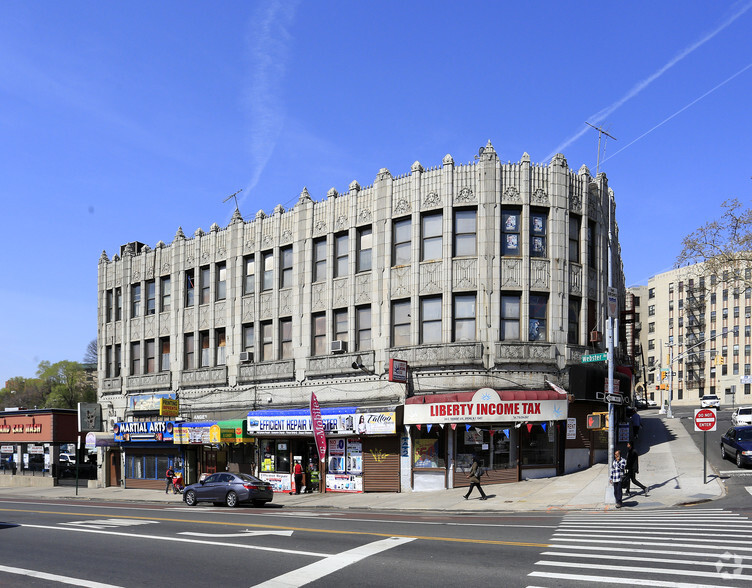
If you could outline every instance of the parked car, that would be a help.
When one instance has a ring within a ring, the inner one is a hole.
[[[732,425],[736,426],[741,425],[752,425],[752,406],[745,406],[743,407],[739,407],[733,411],[731,419]]]
[[[705,395],[701,397],[701,408],[713,408],[720,409],[720,401],[717,395],[713,394],[711,395]]]
[[[216,506],[223,505],[234,507],[244,502],[250,502],[255,506],[261,506],[273,500],[273,492],[271,484],[248,474],[238,473],[216,473],[208,476],[199,482],[185,487],[183,494],[183,499],[188,506],[195,506],[199,501],[213,502]]]
[[[722,436],[720,441],[722,458],[731,457],[735,459],[737,467],[743,467],[744,465],[752,463],[752,425],[743,425],[732,427]]]
[[[648,402],[640,398],[636,398],[638,399],[635,399],[635,408],[639,410],[645,409],[648,408]]]
[[[653,399],[650,399],[646,401],[649,408],[657,408],[658,406],[657,402]]]

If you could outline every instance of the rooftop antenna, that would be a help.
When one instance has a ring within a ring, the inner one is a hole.
[[[237,194],[238,194],[243,191],[240,188],[239,190],[229,196],[223,200],[223,204],[231,199],[235,199],[236,209],[239,213],[239,210],[237,198]]]
[[[599,172],[599,166],[601,150],[601,138],[603,134],[610,138],[616,141],[617,139],[604,130],[600,127],[597,127],[585,121],[585,125],[586,124],[592,128],[593,128],[599,132],[598,148],[596,170],[596,179]]]

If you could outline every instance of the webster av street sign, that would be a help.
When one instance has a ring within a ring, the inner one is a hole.
[[[581,363],[585,363],[602,362],[607,361],[608,355],[607,351],[602,353],[590,354],[581,356]]]

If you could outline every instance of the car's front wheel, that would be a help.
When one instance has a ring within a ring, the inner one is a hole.
[[[736,463],[737,467],[741,468],[742,466],[742,457],[740,452],[737,452],[736,457]]]
[[[722,443],[721,446],[721,456],[723,460],[727,459],[727,456],[725,448]]]
[[[195,493],[192,489],[185,494],[185,498],[184,499],[187,505],[190,506],[196,506],[198,501],[197,501]]]
[[[226,505],[231,508],[236,507],[238,504],[238,498],[237,494],[233,491],[229,491],[226,497]]]

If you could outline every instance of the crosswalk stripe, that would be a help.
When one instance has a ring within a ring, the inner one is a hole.
[[[696,576],[697,570],[685,570],[673,568],[669,569],[663,568],[656,568],[589,563],[587,568],[623,572],[630,572],[679,575]],[[545,561],[537,561],[535,565],[539,565],[570,568],[581,568],[582,564],[578,562],[565,562]],[[703,577],[723,579],[727,579],[730,574],[716,572],[702,571]],[[752,576],[740,575],[733,576],[739,580],[751,580]]]
[[[637,545],[644,546],[672,546],[679,547],[702,548],[707,548],[707,543],[687,543],[669,542],[647,541],[626,541],[618,539],[613,539],[609,541],[612,546],[617,545],[622,545],[633,546]],[[593,539],[577,539],[559,538],[558,541],[577,541],[589,543],[603,543],[603,538]],[[743,550],[752,553],[752,547],[737,547],[736,550]]]
[[[641,562],[645,562],[677,564],[682,564],[700,566],[717,566],[717,561],[680,560],[669,558],[658,558],[642,556],[635,556],[619,554],[619,561],[629,560]],[[542,552],[540,555],[572,557],[577,557],[591,559],[607,559],[613,561],[614,557],[613,552],[601,554],[584,554],[561,552]],[[741,564],[734,567],[741,569],[752,569],[752,563],[750,564]],[[682,552],[673,552],[679,555],[688,555]],[[744,558],[751,560],[752,558]]]
[[[531,576],[541,578],[562,579],[573,580],[579,583],[590,582],[595,583],[618,584],[637,586],[649,586],[657,588],[718,588],[718,585],[711,585],[692,583],[684,583],[663,581],[652,579],[625,578],[616,576],[609,577],[603,576],[593,576],[578,574],[574,574],[539,572],[535,571],[528,575]]]
[[[710,533],[703,529],[699,528],[691,531],[682,529],[662,531],[637,529],[624,532],[635,532],[639,531],[640,536],[681,536],[685,535],[690,536],[696,536],[700,531],[703,537],[721,537],[726,538],[730,537],[739,538],[752,538],[752,534],[748,532],[736,531],[732,536],[728,532],[720,533]],[[593,536],[605,535],[609,537],[613,535],[614,530],[610,529],[599,529],[566,529],[561,531],[562,534],[579,534],[586,533]]]
[[[669,533],[661,535],[669,535],[667,536],[655,536],[652,534],[637,533],[639,534],[630,534],[622,532],[618,535],[620,539],[628,539],[632,538],[637,539],[645,538],[647,534],[651,539],[668,541],[671,540],[685,540],[689,537],[696,537],[697,533],[692,534],[686,533],[684,537]],[[552,536],[555,538],[563,537],[576,538],[595,538],[604,539],[597,534],[587,533],[581,533],[556,533]],[[742,540],[725,539],[724,544],[736,544],[747,545],[751,542],[748,539]],[[744,539],[744,537],[752,537],[749,535],[742,537],[736,537],[736,539]],[[703,539],[709,535],[702,533]],[[612,534],[606,534],[610,538]]]
[[[671,550],[649,549],[642,549],[638,548],[630,549],[630,553],[638,553],[670,555],[706,557],[713,557],[720,558],[728,554],[728,550],[720,546],[714,546],[712,547],[723,551],[714,552],[706,551],[710,548],[706,546],[702,552],[675,551]],[[613,556],[613,548],[609,545],[588,545],[566,544],[558,544],[554,543],[549,545],[550,548],[555,549],[589,551],[601,551],[609,553]],[[752,559],[752,555],[738,555],[743,559]]]

